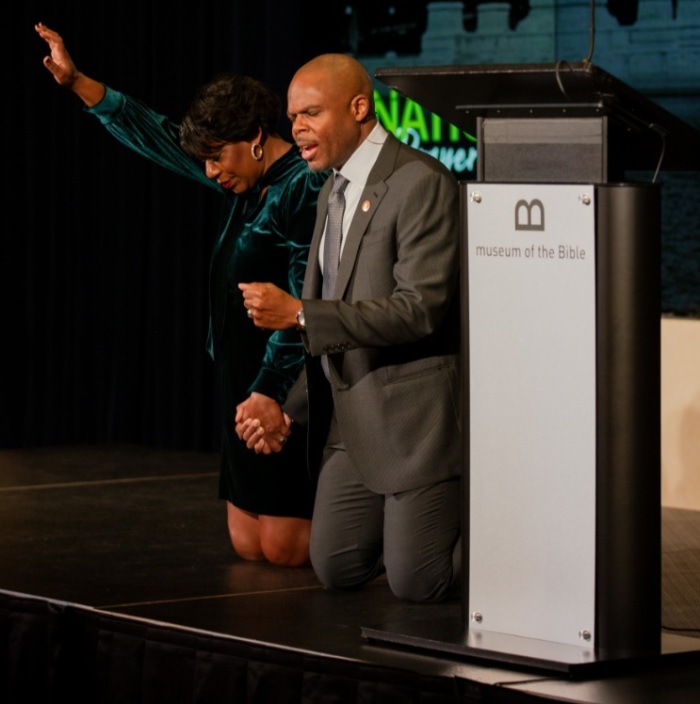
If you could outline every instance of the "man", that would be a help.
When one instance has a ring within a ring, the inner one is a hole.
[[[332,588],[354,588],[385,572],[391,589],[400,598],[420,602],[444,599],[455,580],[459,561],[461,445],[458,352],[459,334],[458,291],[458,192],[456,180],[437,160],[405,145],[386,132],[375,118],[372,81],[360,63],[345,55],[328,54],[310,61],[295,74],[288,90],[288,111],[294,139],[312,171],[335,170],[321,192],[301,301],[268,283],[240,284],[248,314],[256,326],[268,329],[300,328],[307,356],[306,374],[293,389],[287,411],[294,418],[294,392],[308,397],[310,441],[322,430],[324,446],[312,523],[311,562],[321,582]],[[331,246],[330,217],[335,211],[334,182],[346,183],[340,260],[333,292],[322,292],[333,272],[333,260],[324,261],[324,251]],[[238,432],[257,452],[266,451],[283,429],[238,424]]]

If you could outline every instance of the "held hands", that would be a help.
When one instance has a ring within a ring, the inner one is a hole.
[[[268,454],[281,451],[291,431],[292,420],[273,399],[253,392],[248,399],[237,406],[235,431],[239,438],[245,442],[247,447],[259,454]],[[297,323],[296,315],[301,308],[301,301],[295,298],[273,284],[252,282],[238,285],[243,294],[244,303],[248,316],[255,326],[263,329],[278,330],[296,327]]]
[[[253,450],[258,454],[268,454],[281,451],[291,432],[291,418],[284,413],[278,403],[271,398],[259,393],[253,392],[248,399],[238,405],[235,420],[235,430],[238,437],[246,443],[247,448]]]
[[[51,55],[43,58],[43,64],[52,74],[54,78],[59,85],[71,88],[73,84],[79,76],[79,72],[66,49],[62,38],[58,33],[48,28],[42,23],[37,23],[35,27],[36,32],[46,41],[50,49]]]
[[[295,298],[286,292],[271,283],[239,283],[239,288],[243,293],[244,305],[248,312],[248,316],[253,322],[258,327],[270,330],[281,330],[296,327],[297,323],[296,316],[302,305],[300,300]]]

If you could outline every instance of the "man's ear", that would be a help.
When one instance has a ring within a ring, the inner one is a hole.
[[[370,104],[368,98],[362,94],[358,94],[351,100],[351,108],[356,121],[362,123],[368,118],[370,110]]]

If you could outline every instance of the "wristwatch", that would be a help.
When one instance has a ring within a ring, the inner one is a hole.
[[[303,331],[305,330],[305,320],[303,308],[298,311],[296,315],[297,327],[298,330]]]

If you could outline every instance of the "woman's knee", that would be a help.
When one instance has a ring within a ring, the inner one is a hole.
[[[242,559],[250,561],[260,561],[265,559],[261,545],[259,529],[257,517],[240,510],[228,501],[227,506],[227,523],[230,540],[233,548],[237,555]]]
[[[310,562],[309,553],[310,520],[305,519],[260,516],[260,541],[263,554],[270,563],[278,566],[295,567],[307,566]]]
[[[265,559],[272,564],[285,567],[301,567],[309,564],[308,546],[301,545],[296,541],[286,541],[274,540],[262,544],[262,549]]]
[[[241,531],[230,531],[230,538],[232,546],[236,554],[242,559],[248,561],[261,561],[267,559],[259,542],[249,536],[241,535]]]

